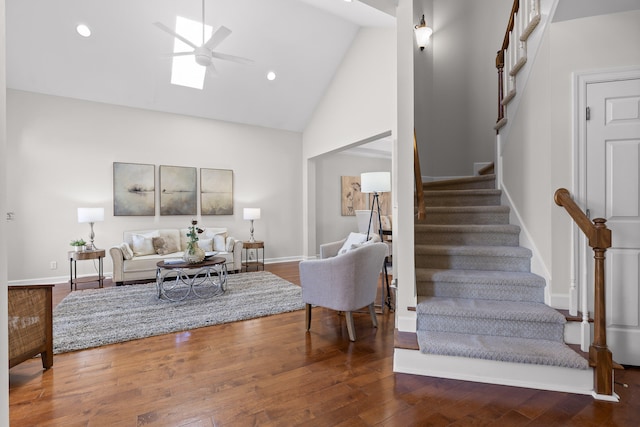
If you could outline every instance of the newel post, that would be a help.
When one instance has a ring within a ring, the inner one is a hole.
[[[595,367],[594,378],[594,389],[597,394],[606,395],[612,395],[613,391],[613,370],[612,353],[607,347],[606,336],[606,317],[605,294],[605,256],[606,248],[611,246],[611,232],[605,225],[606,220],[602,218],[597,218],[593,220],[595,229],[593,235],[593,245],[595,266],[594,277],[594,295],[594,339],[592,344],[589,349],[589,355],[590,365]]]

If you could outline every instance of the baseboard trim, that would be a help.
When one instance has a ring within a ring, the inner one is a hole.
[[[394,349],[394,372],[492,384],[520,387],[543,390],[564,392],[587,395],[593,395],[593,369],[581,370],[539,365],[511,363],[469,358],[423,354],[416,350]]]

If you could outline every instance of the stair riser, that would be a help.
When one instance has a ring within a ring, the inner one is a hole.
[[[544,303],[544,289],[527,286],[505,285],[497,285],[465,283],[427,282],[421,280],[416,282],[418,296],[454,297],[452,298],[484,299],[504,301],[539,302]]]
[[[433,207],[446,206],[498,206],[501,202],[500,195],[445,195],[447,196],[434,195],[432,191],[430,194],[425,194],[425,205]]]
[[[514,320],[471,318],[448,316],[439,316],[422,314],[418,316],[417,327],[418,330],[437,332],[448,332],[469,334],[503,336],[508,337],[515,337],[531,339],[540,339],[553,340],[559,342],[563,342],[564,332],[564,326],[563,324]]]
[[[427,191],[448,190],[457,190],[480,189],[495,189],[495,180],[484,180],[480,181],[476,181],[464,183],[455,183],[449,184],[442,181],[435,181],[427,183],[423,183],[423,190]]]
[[[476,246],[519,246],[519,233],[497,233],[493,232],[481,233],[460,233],[447,231],[439,232],[424,232],[416,231],[415,236],[415,244],[442,245],[452,245],[459,246],[463,245]]]
[[[487,271],[494,270],[518,272],[530,272],[530,257],[501,257],[489,256],[441,255],[421,255],[416,252],[415,263],[415,268],[421,268],[444,269],[471,270],[480,270]]]
[[[429,224],[451,225],[460,224],[491,225],[509,224],[509,213],[487,213],[465,212],[447,212],[437,213],[427,211],[426,218],[422,223]]]

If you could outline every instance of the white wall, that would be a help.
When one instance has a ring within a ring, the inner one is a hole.
[[[318,105],[309,123],[304,130],[303,143],[303,157],[307,159],[356,143],[391,130],[396,110],[396,67],[395,28],[361,28],[355,38],[324,96]]]
[[[282,259],[299,259],[302,251],[301,226],[301,135],[296,133],[70,99],[9,90],[7,99],[8,133],[8,173],[10,184],[7,195],[7,210],[15,212],[15,220],[8,223],[7,234],[11,249],[8,254],[10,281],[50,282],[59,279],[68,280],[67,250],[70,239],[81,237],[88,239],[89,225],[77,223],[77,206],[101,206],[105,208],[105,221],[95,225],[97,247],[107,248],[120,242],[124,230],[188,226],[192,216],[159,216],[159,198],[156,194],[156,217],[113,217],[113,195],[112,178],[113,162],[139,163],[233,170],[234,188],[234,214],[229,216],[207,216],[200,219],[202,225],[228,227],[231,235],[240,239],[249,238],[249,224],[241,218],[243,207],[261,207],[263,217],[255,223],[255,237],[265,241],[266,262]],[[90,261],[77,264],[80,275],[94,272]],[[104,271],[112,271],[111,259],[107,256]],[[57,261],[58,270],[50,270],[50,261]],[[158,185],[158,167],[156,167],[156,189]]]
[[[415,50],[415,125],[421,163],[421,171],[424,176],[450,176],[473,175],[473,162],[490,162],[494,160],[494,147],[495,133],[493,129],[497,116],[497,71],[495,67],[496,52],[502,44],[513,0],[486,0],[482,1],[456,0],[416,0],[414,7],[414,20],[416,24],[423,12],[428,23],[434,30],[430,45],[423,51]]]
[[[0,348],[7,350],[8,346],[7,273],[7,255],[6,223],[0,216],[0,254]],[[6,93],[4,89],[0,93],[0,215],[4,216],[7,211],[6,196],[7,185],[6,174],[7,157],[6,152]],[[8,352],[3,350],[0,354],[0,426],[9,426],[9,401],[8,378]],[[0,0],[0,88],[6,88],[5,21],[5,0]]]
[[[315,157],[365,142],[373,137],[389,133],[395,129],[396,107],[396,29],[378,28],[361,28],[307,126],[303,134],[302,176],[303,182],[303,238],[304,256],[314,257],[317,251],[316,228],[316,184]]]
[[[341,153],[336,153],[322,156],[316,160],[316,181],[317,185],[316,194],[316,214],[318,219],[316,225],[317,253],[319,253],[319,245],[343,239],[351,232],[358,232],[356,216],[341,216],[341,176],[358,176],[363,172],[386,171],[391,172],[391,159],[377,158]]]
[[[636,42],[640,39],[640,12],[634,11],[553,23],[544,39],[528,84],[526,88],[504,149],[504,177],[505,189],[510,195],[518,212],[523,216],[524,224],[552,277],[551,289],[552,303],[559,307],[566,306],[570,286],[571,266],[571,220],[564,210],[553,203],[553,195],[556,189],[563,187],[573,191],[573,128],[574,112],[572,86],[572,73],[580,71],[611,69],[640,64],[640,51]]]

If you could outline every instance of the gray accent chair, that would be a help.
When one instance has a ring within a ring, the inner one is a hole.
[[[300,277],[302,289],[302,297],[306,311],[306,329],[310,330],[312,305],[320,306],[345,312],[349,337],[351,341],[355,341],[355,331],[352,312],[368,306],[374,327],[378,327],[374,306],[380,274],[388,249],[386,244],[379,242],[373,242],[362,245],[343,254],[337,255],[345,240],[321,245],[320,250],[321,259],[302,261],[299,265]]]

